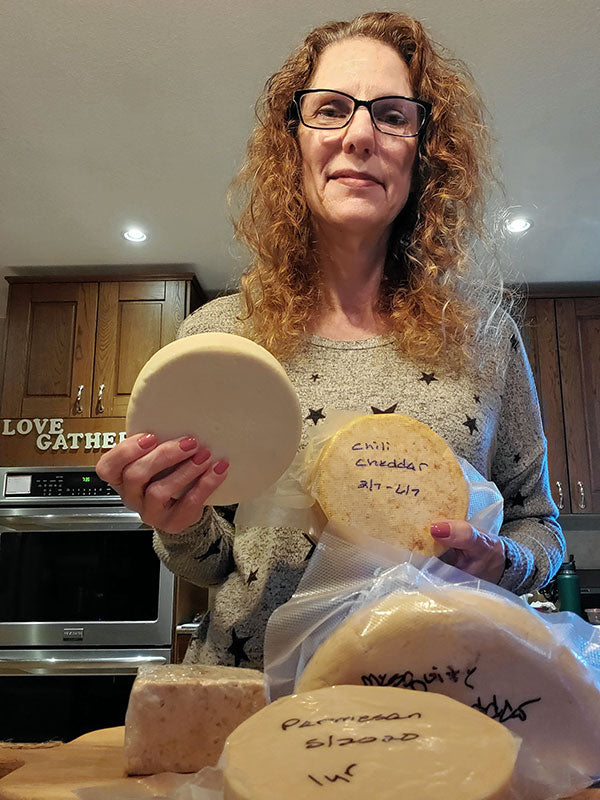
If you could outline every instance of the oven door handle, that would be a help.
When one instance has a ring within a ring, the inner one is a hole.
[[[121,674],[135,674],[140,665],[163,665],[168,663],[167,658],[160,656],[132,656],[130,657],[117,657],[90,659],[47,658],[33,659],[4,659],[0,657],[0,676],[11,674],[51,675],[96,674],[110,673]]]

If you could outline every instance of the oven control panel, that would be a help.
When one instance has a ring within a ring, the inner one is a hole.
[[[104,481],[100,479],[94,469],[28,471],[24,469],[5,472],[2,488],[2,498],[6,500],[29,498],[69,498],[100,497],[118,497],[117,492]]]

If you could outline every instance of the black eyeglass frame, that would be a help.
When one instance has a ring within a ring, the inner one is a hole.
[[[396,95],[390,95],[378,97],[371,100],[360,100],[347,93],[337,90],[315,88],[294,91],[293,100],[300,122],[308,128],[320,130],[340,130],[349,125],[359,107],[364,106],[369,112],[374,127],[381,133],[402,138],[415,138],[423,134],[431,117],[432,109],[432,103],[423,99]],[[301,106],[301,100],[304,95],[316,92],[329,92],[344,96],[353,101],[354,107],[350,116],[344,124],[337,126],[329,126],[325,127],[310,125],[306,123],[302,115]],[[400,134],[381,130],[378,126],[373,114],[372,107],[374,103],[386,99],[402,99],[414,102],[422,106],[425,112],[420,128],[415,134]]]

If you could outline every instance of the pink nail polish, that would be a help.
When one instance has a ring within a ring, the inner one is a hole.
[[[448,538],[451,533],[451,528],[449,523],[445,522],[440,522],[431,524],[431,534],[437,538]]]
[[[148,449],[155,444],[157,440],[155,434],[149,433],[141,437],[138,441],[139,446],[144,449]]]
[[[180,448],[185,451],[189,451],[196,448],[198,444],[196,439],[193,437],[186,437],[181,439],[179,443]]]
[[[226,459],[222,459],[216,463],[213,469],[216,474],[220,475],[224,473],[229,467],[229,463]]]
[[[205,448],[201,448],[192,458],[192,460],[195,464],[199,465],[205,462],[211,455],[209,450]]]

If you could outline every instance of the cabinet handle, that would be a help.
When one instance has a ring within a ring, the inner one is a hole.
[[[101,384],[99,388],[98,398],[97,403],[97,413],[101,414],[102,413],[104,412],[104,407],[102,403],[103,389],[104,391],[105,385],[106,384]]]
[[[558,490],[559,497],[558,506],[559,511],[564,509],[564,497],[561,483],[558,481],[556,481],[556,485]]]
[[[586,509],[586,504],[584,488],[582,482],[578,481],[577,485],[579,492],[579,496],[578,505],[580,509]]]
[[[78,414],[82,414],[82,409],[81,402],[82,394],[84,389],[84,385],[83,384],[79,386],[76,400],[75,409],[75,413]]]

